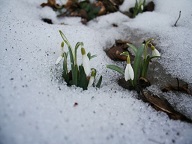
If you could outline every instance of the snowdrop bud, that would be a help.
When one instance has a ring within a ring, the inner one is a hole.
[[[95,77],[96,75],[96,71],[93,67],[91,70],[91,76]]]
[[[90,67],[90,62],[88,56],[87,57],[86,52],[84,48],[81,48],[82,58],[82,59],[84,70],[87,76],[88,76],[91,70]]]
[[[84,48],[81,48],[81,51],[82,55],[86,55],[86,52]]]
[[[151,46],[152,52],[152,56],[159,56],[160,58],[161,55],[157,49],[153,46]]]
[[[88,87],[92,86],[94,82],[96,74],[96,70],[94,69],[92,69],[91,76],[89,80],[89,82]]]
[[[130,63],[130,58],[128,54],[127,59],[127,64],[125,70],[124,77],[125,75],[125,80],[127,81],[131,79],[132,81],[134,78],[134,72],[132,67]]]
[[[61,42],[61,46],[63,49],[64,45],[64,42]]]
[[[57,59],[55,64],[57,64],[55,65],[59,64],[59,63],[63,58],[64,60],[64,42],[62,42],[61,45],[61,52],[59,53],[61,53],[59,57]],[[63,44],[62,45],[62,43],[63,43]]]
[[[57,59],[55,64],[57,64],[55,65],[59,64],[59,62],[64,58],[61,56],[60,55]]]

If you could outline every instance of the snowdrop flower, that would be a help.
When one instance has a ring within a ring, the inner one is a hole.
[[[90,67],[90,61],[88,57],[84,48],[81,48],[82,57],[82,61],[84,69],[85,72],[87,76],[88,76],[91,70]]]
[[[94,69],[92,69],[91,72],[91,76],[89,80],[88,87],[92,86],[94,82],[96,74],[96,70]]]
[[[157,49],[153,46],[151,46],[152,52],[152,56],[156,56],[160,57],[161,55]]]
[[[127,63],[124,74],[125,78],[126,82],[127,81],[131,79],[132,81],[134,78],[134,72],[132,67],[130,63],[130,58],[128,54],[127,59]]]
[[[57,63],[58,65],[60,61],[64,59],[63,55],[62,55],[58,57],[55,64],[57,65]]]
[[[58,64],[60,61],[64,59],[64,42],[62,42],[61,45],[61,54],[57,59],[55,64]]]

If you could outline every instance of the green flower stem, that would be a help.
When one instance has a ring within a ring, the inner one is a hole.
[[[68,40],[61,30],[59,30],[61,36],[64,42],[67,44],[69,52],[71,64],[72,68],[75,64],[74,57],[72,48]]]
[[[77,64],[77,51],[80,46],[82,47],[84,45],[83,42],[78,42],[75,47],[74,59],[74,63]]]
[[[144,57],[144,61],[145,60],[147,59],[147,55],[148,45],[152,43],[150,42],[155,39],[151,38],[147,40],[146,40],[145,44],[144,55],[143,53]]]
[[[149,61],[147,59],[145,60],[144,61],[141,74],[142,77],[146,78],[147,76],[148,69]]]
[[[102,76],[100,76],[100,77],[97,84],[96,85],[97,88],[100,88],[102,81]]]

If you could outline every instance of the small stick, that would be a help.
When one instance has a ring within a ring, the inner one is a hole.
[[[179,16],[174,25],[174,27],[177,27],[177,23],[180,18],[181,14],[181,10],[179,13]]]

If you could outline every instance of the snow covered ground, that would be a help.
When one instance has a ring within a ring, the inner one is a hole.
[[[167,72],[186,81],[191,84],[192,78],[192,64],[191,60],[192,54],[192,0],[154,0],[156,7],[154,12],[148,12],[138,15],[135,19],[131,19],[118,12],[100,17],[90,22],[85,26],[80,23],[80,18],[65,18],[61,20],[56,19],[56,14],[49,8],[41,8],[40,4],[46,0],[32,0],[28,1],[22,0],[10,0],[8,1],[0,0],[0,77],[0,144],[109,144],[134,144],[139,143],[156,144],[192,144],[192,125],[184,122],[171,120],[165,113],[158,112],[150,106],[137,98],[136,92],[126,90],[117,85],[116,79],[120,76],[111,70],[106,69],[106,65],[115,63],[108,58],[103,50],[114,44],[115,39],[129,39],[132,35],[146,35],[141,41],[147,37],[155,37],[158,41],[158,47],[162,54],[160,62]],[[65,83],[60,80],[59,75],[61,71],[61,66],[55,66],[55,62],[60,53],[60,44],[62,39],[59,34],[59,30],[63,31],[73,46],[79,41],[84,42],[85,48],[93,54],[97,54],[96,58],[92,60],[92,64],[98,71],[98,73],[103,75],[103,83],[100,89],[91,88],[87,91],[74,87],[67,87]],[[178,110],[182,111],[192,118],[192,99],[187,94],[179,98],[171,93],[169,98],[171,103],[177,105]],[[51,18],[55,24],[50,25],[41,21],[41,18]],[[182,13],[181,18],[178,23],[178,27],[172,27],[176,20],[181,9]],[[126,6],[128,0],[125,0],[124,4],[121,8],[123,11]],[[119,27],[112,27],[113,22]],[[78,105],[74,107],[74,103],[78,103]],[[65,23],[61,26],[59,23]]]

